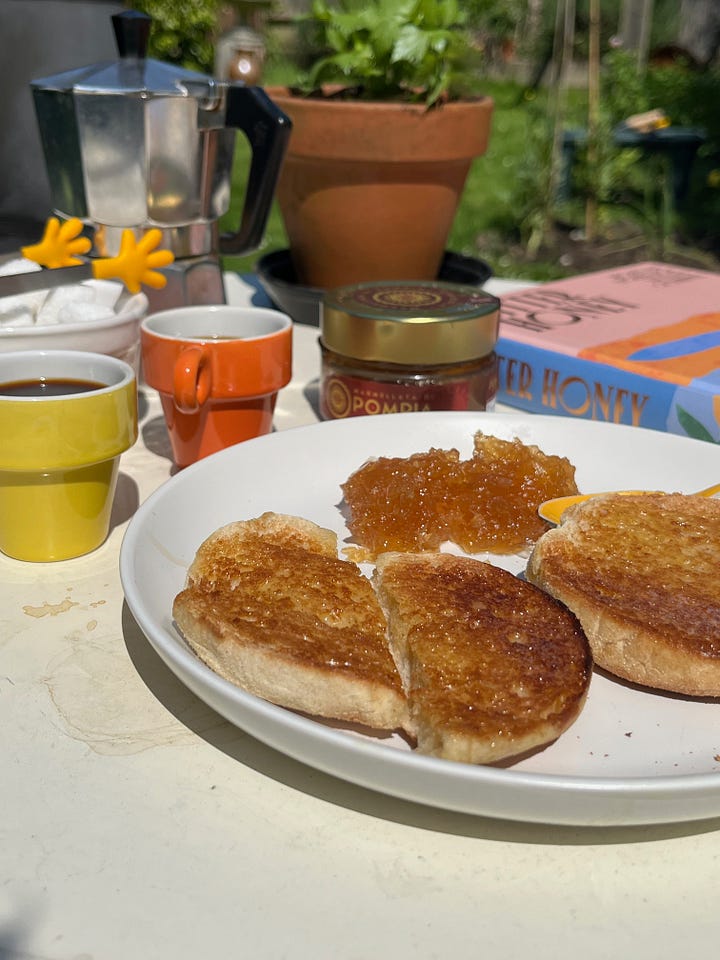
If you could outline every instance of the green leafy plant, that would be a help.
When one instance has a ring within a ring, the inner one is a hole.
[[[475,91],[478,79],[476,69],[480,53],[473,46],[471,33],[467,28],[466,14],[457,0],[335,0],[313,0],[310,13],[299,20],[311,33],[313,45],[323,51],[297,86],[307,94],[316,94],[324,84],[340,84],[345,95],[370,100],[404,100],[431,105],[442,99],[455,99]]]
[[[181,4],[174,0],[134,0],[130,6],[151,16],[153,20],[149,44],[149,54],[156,59],[207,72],[212,70],[214,56],[213,37],[216,26],[219,0],[186,0]]]

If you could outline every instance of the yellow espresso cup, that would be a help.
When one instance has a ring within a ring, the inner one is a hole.
[[[30,561],[55,561],[80,556],[99,547],[107,537],[121,454],[137,440],[137,387],[134,369],[123,361],[106,355],[76,351],[35,351],[0,354],[0,551],[16,559]]]

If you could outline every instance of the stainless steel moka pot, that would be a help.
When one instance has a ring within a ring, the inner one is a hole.
[[[120,59],[79,68],[30,82],[55,212],[62,218],[78,217],[89,226],[95,256],[114,256],[118,252],[123,229],[132,228],[139,235],[152,226],[163,230],[163,245],[172,251],[176,260],[165,272],[169,281],[162,291],[148,291],[152,309],[188,304],[224,302],[225,298],[218,255],[248,253],[260,246],[291,128],[291,121],[260,88],[219,80],[145,57],[152,19],[137,11],[125,11],[112,17]],[[218,219],[229,210],[234,146],[238,129],[247,136],[252,155],[238,231],[219,236]]]

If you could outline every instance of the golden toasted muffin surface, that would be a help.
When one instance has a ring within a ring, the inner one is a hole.
[[[720,696],[720,588],[718,578],[720,555],[720,501],[679,494],[612,495],[594,498],[567,511],[561,525],[538,540],[527,566],[527,578],[566,604],[577,615],[585,629],[598,665],[619,676],[643,685],[698,696]]]
[[[258,695],[294,709],[394,729],[406,720],[405,699],[400,679],[388,649],[384,618],[371,584],[356,565],[338,558],[336,535],[298,519],[269,514],[257,519],[230,524],[215,532],[201,545],[189,570],[186,587],[174,598],[173,615],[185,638],[202,659],[223,676]]]
[[[588,644],[575,618],[561,604],[500,568],[473,559],[445,554],[410,554],[392,553],[379,556],[375,583],[389,623],[391,647],[405,684],[420,749],[443,756],[480,762],[506,757],[554,739],[576,718],[587,694],[592,667]]]
[[[204,597],[210,608],[249,643],[258,643],[282,656],[292,657],[297,663],[338,671],[344,671],[400,687],[398,675],[386,646],[384,620],[370,583],[355,565],[337,558],[324,556],[293,546],[284,547],[259,539],[247,538],[239,558],[216,556],[214,566],[217,579],[212,586],[202,581],[187,588]]]
[[[642,627],[660,630],[669,643],[684,647],[692,645],[705,657],[720,657],[720,590],[718,578],[720,555],[720,501],[682,495],[646,494],[595,498],[567,518],[572,525],[570,536],[551,534],[543,549],[542,578],[547,583],[560,579],[571,589],[583,594],[592,602],[611,605],[615,616]]]

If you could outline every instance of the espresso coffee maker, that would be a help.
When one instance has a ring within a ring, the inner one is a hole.
[[[168,281],[164,289],[148,292],[152,310],[187,304],[225,302],[219,254],[245,254],[260,246],[291,128],[290,121],[261,88],[219,80],[145,57],[152,19],[136,11],[125,11],[112,17],[119,58],[30,82],[55,212],[61,218],[77,217],[85,223],[93,243],[92,256],[117,256],[123,229],[130,228],[139,236],[152,226],[162,229],[163,243],[175,256],[174,264],[164,270]],[[247,136],[252,154],[239,227],[235,232],[219,235],[218,220],[229,210],[235,137],[238,129]]]

